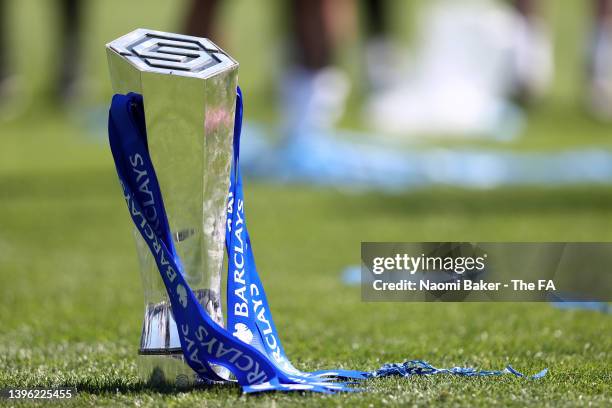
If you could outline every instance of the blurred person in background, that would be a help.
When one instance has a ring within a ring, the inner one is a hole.
[[[362,0],[362,11],[364,15],[365,29],[365,72],[368,90],[370,92],[380,92],[392,88],[401,78],[400,68],[403,62],[403,53],[401,49],[392,38],[390,17],[393,10],[389,10],[391,5],[389,0]]]
[[[599,0],[596,2],[595,25],[591,40],[589,72],[590,73],[589,92],[589,100],[590,106],[595,113],[602,118],[606,120],[612,120],[612,1],[608,0]]]
[[[290,42],[289,65],[279,83],[284,134],[323,134],[334,126],[342,115],[351,86],[348,75],[333,62],[338,45],[348,37],[356,37],[359,9],[364,13],[365,50],[363,59],[366,87],[369,92],[364,119],[375,131],[401,134],[494,134],[511,129],[510,133],[518,133],[518,115],[511,102],[516,99],[521,103],[537,100],[550,85],[553,70],[551,37],[539,12],[540,0],[484,1],[428,1],[426,8],[437,9],[436,14],[422,20],[421,41],[423,50],[408,69],[402,65],[408,52],[393,41],[389,26],[393,3],[383,0],[291,0],[285,3]],[[612,119],[612,0],[594,0],[594,22],[588,50],[587,102],[591,111],[601,118]],[[51,94],[54,99],[67,103],[78,97],[83,2],[79,0],[54,0],[58,11],[60,52]],[[24,97],[19,85],[19,77],[11,72],[7,40],[7,0],[0,0],[0,102],[4,106]],[[220,4],[219,0],[191,0],[185,30],[192,35],[212,37],[213,26]],[[505,61],[507,48],[512,48],[511,62]],[[498,138],[509,138],[504,133]]]
[[[600,119],[612,120],[612,0],[594,0],[593,21],[591,32],[588,38],[586,73],[586,102],[591,112]],[[517,75],[516,89],[520,100],[528,101],[541,95],[545,88],[547,74],[539,64],[546,53],[552,53],[551,41],[539,14],[541,5],[539,0],[515,0],[514,4],[522,19],[523,24],[517,43],[518,56],[516,69]]]
[[[78,79],[80,71],[81,61],[82,4],[82,0],[56,0],[60,36],[59,37],[58,54],[55,80],[52,86],[51,95],[54,100],[66,104],[74,100],[78,95]],[[10,105],[14,106],[17,98],[23,98],[23,93],[19,84],[19,77],[10,71],[8,48],[7,11],[7,0],[0,0],[0,104],[4,108],[11,110]]]
[[[542,97],[552,82],[553,70],[553,42],[547,26],[540,13],[538,0],[513,0],[512,3],[517,14],[515,34],[514,53],[512,68],[512,95],[521,104],[529,103]]]
[[[374,130],[403,135],[442,134],[475,135],[479,134],[500,139],[510,139],[520,133],[522,116],[519,106],[543,96],[551,84],[553,75],[553,41],[539,12],[540,0],[492,0],[434,1],[424,4],[419,38],[422,48],[409,67],[405,67],[409,51],[399,47],[392,37],[390,20],[395,4],[388,0],[290,0],[283,3],[289,35],[289,64],[279,82],[281,115],[283,119],[283,134],[319,135],[334,127],[344,111],[347,97],[351,87],[348,75],[335,64],[334,55],[338,45],[357,36],[358,10],[363,12],[365,46],[363,59],[366,88],[369,94],[364,119]],[[612,112],[611,57],[610,0],[592,0],[595,6],[594,33],[589,50],[589,105],[598,116],[605,117],[607,110]],[[191,35],[213,37],[213,27],[220,4],[219,0],[191,0],[185,29]]]
[[[428,2],[421,11],[417,33],[419,47],[410,66],[399,68],[404,73],[392,79],[393,86],[381,91],[376,89],[368,98],[364,112],[367,124],[377,132],[404,137],[409,136],[482,137],[509,141],[520,135],[525,120],[522,107],[541,98],[551,86],[554,71],[553,42],[540,11],[541,2],[537,0],[488,1],[484,0],[440,1]],[[612,0],[594,0],[592,34],[589,38],[585,90],[587,106],[592,114],[601,119],[612,120]]]
[[[290,64],[280,82],[280,105],[283,113],[284,133],[290,133],[294,130],[302,130],[317,131],[333,127],[344,111],[346,99],[349,93],[350,85],[347,75],[333,64],[333,53],[338,36],[343,29],[341,21],[352,21],[352,0],[292,0],[283,5],[287,10],[290,39]],[[186,26],[187,34],[203,37],[213,37],[213,24],[220,2],[216,0],[192,0]]]
[[[59,56],[58,78],[54,92],[58,99],[66,103],[71,101],[78,96],[79,91],[78,86],[78,81],[82,63],[81,59],[82,33],[82,12],[83,4],[82,0],[58,0],[59,5],[60,47],[61,52]]]
[[[3,20],[0,20],[0,87],[5,85],[8,78],[8,66],[7,43],[7,33],[6,22],[4,21],[6,14],[6,0],[0,0],[0,18]]]

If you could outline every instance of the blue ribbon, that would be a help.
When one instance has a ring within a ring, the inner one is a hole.
[[[183,275],[183,268],[173,242],[158,181],[148,151],[144,112],[142,96],[134,93],[113,96],[109,114],[109,142],[130,216],[151,251],[168,293],[186,363],[202,378],[215,381],[227,381],[217,374],[211,364],[227,368],[234,376],[245,392],[304,390],[326,393],[357,391],[352,382],[336,382],[338,378],[357,380],[390,375],[403,375],[448,373],[462,375],[500,375],[507,372],[523,376],[509,367],[504,371],[479,371],[467,368],[437,369],[424,362],[415,360],[402,364],[386,365],[374,372],[346,370],[325,370],[309,373],[298,370],[290,362],[281,344],[270,310],[261,280],[257,272],[244,214],[244,199],[239,164],[240,138],[243,112],[241,92],[238,88],[233,144],[234,150],[227,210],[226,247],[228,255],[228,331],[211,319],[198,301]]]
[[[454,367],[449,369],[441,368],[437,368],[425,361],[421,360],[411,360],[400,364],[385,364],[379,369],[371,373],[369,377],[376,378],[380,377],[397,376],[407,377],[415,375],[425,375],[448,374],[470,377],[477,376],[498,376],[510,373],[518,377],[530,378],[535,379],[544,377],[549,370],[545,369],[532,376],[527,376],[519,372],[509,365],[503,370],[479,370],[469,367]]]

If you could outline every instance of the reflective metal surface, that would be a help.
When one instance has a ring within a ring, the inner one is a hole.
[[[238,64],[210,41],[206,39],[142,29],[138,29],[106,45],[111,79],[115,93],[137,92],[143,95],[144,100],[148,145],[160,184],[172,234],[188,281],[208,313],[214,320],[223,325],[220,295],[221,271],[223,260],[227,194],[231,161]],[[140,349],[142,355],[181,355],[180,345],[165,288],[148,248],[138,232],[134,229],[145,298],[145,314]],[[163,367],[156,364],[158,377]]]

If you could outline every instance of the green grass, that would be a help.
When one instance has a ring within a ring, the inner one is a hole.
[[[612,189],[593,186],[557,189],[504,189],[481,191],[430,189],[389,196],[378,193],[348,193],[297,186],[281,186],[246,183],[247,213],[258,264],[285,349],[297,368],[308,370],[337,367],[374,370],[384,363],[422,357],[437,366],[468,365],[488,369],[502,368],[509,363],[527,374],[549,367],[549,375],[535,382],[509,376],[498,378],[456,378],[448,376],[425,378],[372,380],[366,384],[371,392],[330,396],[296,393],[243,396],[236,385],[186,391],[149,387],[137,378],[136,358],[143,308],[141,289],[129,218],[122,200],[110,155],[99,129],[90,130],[73,117],[83,111],[66,115],[44,102],[34,102],[23,118],[1,125],[0,160],[0,387],[77,386],[79,395],[64,405],[121,406],[228,406],[235,405],[278,406],[461,405],[611,406],[612,321],[610,316],[586,311],[560,311],[547,304],[482,303],[478,304],[363,303],[358,288],[343,285],[339,276],[343,266],[359,263],[360,241],[612,241]],[[573,61],[585,12],[577,2],[551,11],[562,46],[559,52],[561,74],[548,104],[532,112],[527,135],[509,148],[542,150],[581,146],[610,147],[610,127],[594,122],[576,108],[579,91],[575,86],[578,71]],[[102,44],[138,25],[173,30],[180,18],[179,8],[162,1],[148,2],[143,15],[135,2],[94,2],[88,22],[86,71],[92,87],[90,104],[101,104],[108,99],[109,89]],[[241,63],[241,81],[247,95],[247,118],[272,119],[275,111],[269,103],[272,82],[265,60],[251,50],[264,50],[264,57],[275,51],[251,44],[275,38],[277,27],[261,23],[278,17],[247,1],[236,1],[223,13],[224,22],[240,21],[226,40]],[[39,68],[50,58],[49,39],[42,34],[50,24],[48,7],[31,0],[12,3],[13,26],[23,39],[16,61],[39,93],[50,80]],[[345,120],[358,126],[355,110]],[[29,17],[43,18],[41,24],[32,25]],[[118,3],[124,12],[115,12]]]
[[[247,183],[247,210],[257,258],[284,345],[295,364],[305,370],[333,367],[376,369],[383,363],[421,357],[438,366],[465,365],[499,369],[510,363],[529,374],[549,366],[551,374],[536,382],[511,377],[474,379],[447,377],[373,380],[367,384],[372,392],[347,395],[273,394],[245,397],[235,385],[188,391],[153,389],[137,379],[135,366],[143,304],[129,222],[107,149],[82,139],[81,130],[58,114],[48,114],[39,119],[5,126],[0,173],[0,346],[0,387],[70,385],[79,388],[79,398],[67,403],[105,405],[134,404],[227,406],[234,402],[255,405],[285,404],[313,406],[343,404],[348,406],[387,403],[392,405],[446,403],[453,405],[529,404],[552,405],[610,404],[612,321],[608,315],[582,311],[559,311],[546,304],[475,304],[361,303],[359,289],[342,285],[339,272],[345,265],[359,263],[359,243],[363,240],[612,240],[612,190],[592,187],[547,190],[507,189],[490,191],[426,190],[391,196],[373,193],[359,194]]]

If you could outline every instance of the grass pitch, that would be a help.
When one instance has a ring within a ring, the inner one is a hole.
[[[329,190],[256,184],[246,181],[246,210],[258,265],[284,346],[295,366],[304,370],[338,367],[374,370],[384,363],[416,358],[425,359],[437,366],[467,365],[496,370],[510,363],[522,372],[534,373],[547,366],[551,372],[538,382],[515,378],[458,378],[447,376],[405,379],[391,378],[366,382],[370,392],[329,396],[297,393],[243,396],[237,386],[218,386],[190,391],[151,388],[137,379],[135,361],[144,307],[129,218],[119,190],[110,154],[99,129],[87,129],[82,115],[66,115],[41,102],[22,118],[1,126],[0,163],[0,387],[77,386],[78,397],[62,403],[67,406],[328,406],[413,405],[514,406],[611,405],[612,320],[609,315],[585,311],[560,311],[547,304],[480,303],[476,304],[361,303],[359,288],[342,285],[339,273],[344,266],[359,262],[359,241],[496,241],[612,241],[612,189],[592,186],[560,189],[502,189],[490,191],[424,190],[391,196],[374,193],[347,194]],[[559,84],[555,91],[562,102],[536,112],[525,139],[510,148],[556,148],[560,145],[608,145],[609,128],[590,121],[574,109],[572,94]],[[100,89],[109,89],[104,62],[103,43],[139,25],[172,30],[170,2],[147,8],[148,16],[132,12],[113,15],[112,2],[99,2],[93,7],[100,19],[90,22],[88,72]],[[271,116],[270,109],[250,102],[266,94],[256,83],[256,74],[263,64],[249,54],[238,46],[247,98],[246,115]],[[32,0],[14,4],[15,21],[25,23],[25,15],[43,16],[49,11]],[[40,43],[26,42],[24,46],[35,59],[44,57]],[[575,21],[573,8],[560,17],[561,21]],[[94,90],[92,96],[103,104],[108,95]],[[249,19],[234,37],[251,29]],[[24,69],[29,76],[38,72],[33,64]],[[235,2],[232,11],[245,6],[246,2]],[[45,28],[28,25],[35,33]]]
[[[372,392],[331,396],[280,393],[245,397],[236,386],[220,386],[188,392],[150,388],[137,380],[135,361],[143,309],[138,270],[129,221],[107,148],[83,140],[80,130],[55,113],[39,119],[5,126],[0,187],[0,387],[72,385],[79,389],[78,397],[65,405],[145,405],[210,406],[283,404],[313,406],[342,404],[352,406],[386,403],[393,405],[443,403],[451,405],[533,404],[554,406],[610,403],[612,328],[611,316],[587,311],[559,311],[546,304],[475,304],[361,303],[359,288],[342,285],[339,272],[345,265],[358,263],[360,240],[612,240],[612,190],[592,187],[546,190],[521,189],[486,191],[428,190],[391,197],[373,193],[348,195],[328,190],[262,185],[247,182],[247,211],[257,260],[281,337],[290,358],[300,369],[311,370],[329,367],[376,369],[382,364],[420,357],[438,366],[465,365],[496,369],[509,364],[529,374],[548,366],[550,373],[538,382],[508,376],[500,378],[457,378],[442,376],[427,378],[373,380],[366,384]]]

